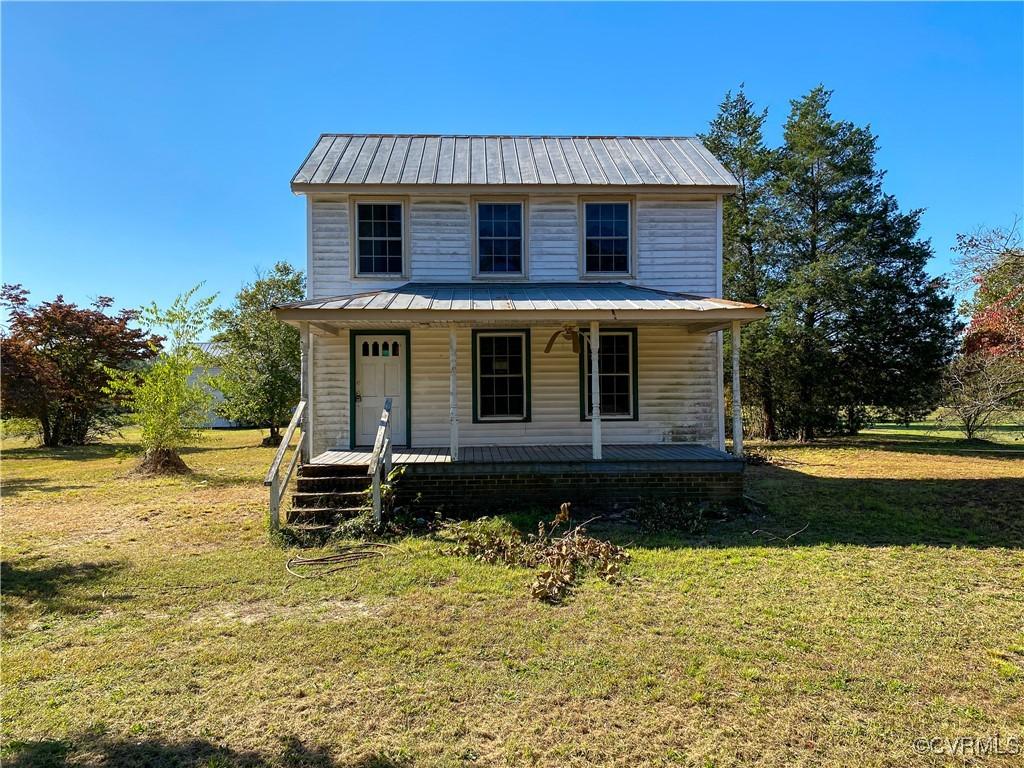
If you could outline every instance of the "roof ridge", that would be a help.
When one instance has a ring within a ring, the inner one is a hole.
[[[695,134],[686,135],[666,134],[533,134],[495,133],[370,133],[350,132],[322,132],[318,138],[359,137],[402,138],[509,138],[576,139],[657,139],[666,140],[671,139],[700,140],[699,136]]]

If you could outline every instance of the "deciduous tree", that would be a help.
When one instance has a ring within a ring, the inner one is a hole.
[[[213,402],[212,392],[203,385],[203,372],[212,362],[198,345],[198,341],[209,320],[214,297],[196,298],[200,285],[179,296],[166,310],[153,304],[141,311],[140,318],[146,325],[165,333],[164,345],[151,364],[141,371],[123,371],[109,370],[110,379],[109,392],[121,398],[135,412],[141,431],[141,443],[146,453],[137,471],[146,474],[184,473],[190,471],[178,454],[180,449],[201,439],[201,431]]]
[[[152,357],[161,340],[134,326],[139,314],[131,309],[110,313],[114,300],[101,296],[89,307],[80,307],[59,295],[53,300],[34,305],[29,303],[29,293],[19,285],[5,285],[0,293],[0,302],[9,310],[9,329],[0,335],[2,416],[35,420],[45,446],[80,445],[117,427],[120,423],[115,402],[105,390],[110,369],[127,370]]]
[[[285,262],[278,262],[268,274],[262,275],[239,291],[231,308],[215,311],[212,323],[218,332],[216,339],[226,345],[226,354],[220,361],[221,373],[213,383],[226,397],[218,409],[225,417],[238,422],[269,427],[270,434],[263,444],[277,445],[281,439],[280,428],[287,423],[299,398],[300,386],[300,345],[298,330],[276,320],[271,310],[275,305],[300,300],[305,296],[304,275]]]

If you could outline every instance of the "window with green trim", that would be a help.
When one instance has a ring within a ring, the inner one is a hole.
[[[474,421],[527,421],[530,416],[529,375],[530,358],[529,353],[529,331],[473,331],[473,369]]]
[[[632,329],[600,331],[599,358],[601,419],[637,419],[637,355],[636,332]],[[580,360],[581,420],[589,420],[593,412],[591,361],[589,341],[581,345]],[[589,332],[582,332],[583,339],[589,339]]]

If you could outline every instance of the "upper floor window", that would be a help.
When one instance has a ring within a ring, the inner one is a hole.
[[[503,202],[499,203],[477,203],[477,247],[478,257],[477,272],[482,275],[523,274],[523,204],[518,202]]]
[[[403,271],[403,235],[402,204],[397,202],[361,202],[356,204],[357,234],[356,240],[357,254],[357,275],[401,275]]]
[[[620,273],[630,273],[630,208],[628,202],[586,202],[584,206],[584,270],[585,274]]]

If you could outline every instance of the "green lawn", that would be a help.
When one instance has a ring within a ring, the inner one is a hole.
[[[606,530],[634,554],[620,585],[587,579],[565,606],[549,606],[527,596],[533,573],[449,557],[429,538],[406,538],[393,556],[318,580],[298,581],[283,570],[290,552],[268,544],[262,476],[272,456],[252,431],[217,433],[185,459],[198,473],[189,479],[143,480],[127,477],[135,446],[122,442],[80,449],[44,450],[8,442],[3,456],[3,765],[620,766],[864,766],[965,765],[960,756],[915,753],[915,738],[1013,736],[1024,740],[1024,450],[1010,429],[990,445],[964,445],[949,434],[922,428],[877,430],[811,447],[770,446],[774,465],[750,467],[747,488],[765,510],[685,538]],[[966,759],[966,764],[1021,765],[1022,757],[1006,755]]]

